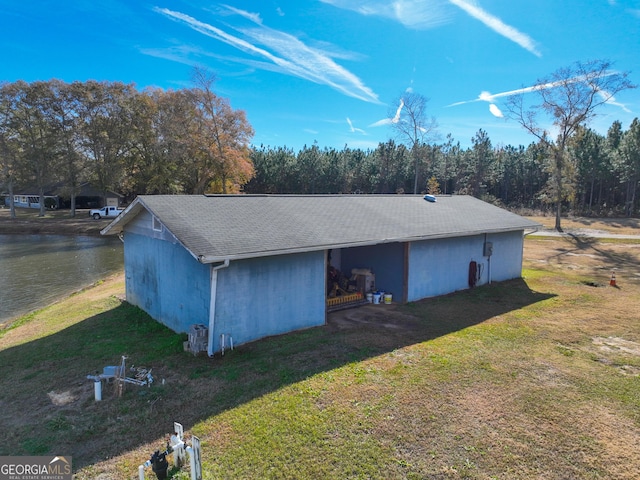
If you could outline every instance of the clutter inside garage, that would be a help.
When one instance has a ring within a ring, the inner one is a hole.
[[[332,311],[359,306],[369,303],[379,304],[384,302],[391,303],[391,296],[381,291],[376,290],[375,275],[369,268],[352,268],[350,274],[346,274],[330,264],[327,267],[327,310]]]

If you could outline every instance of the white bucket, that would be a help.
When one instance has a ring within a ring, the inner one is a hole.
[[[392,302],[392,294],[385,294],[384,297],[384,304],[391,304]]]
[[[366,294],[366,298],[368,302],[368,303],[372,303],[373,301],[373,295],[372,293],[368,293]]]
[[[380,299],[381,295],[379,293],[375,293],[374,295],[373,293],[373,302],[374,304],[378,304],[380,303]]]

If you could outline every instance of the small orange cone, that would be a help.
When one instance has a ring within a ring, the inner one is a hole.
[[[611,277],[610,282],[610,286],[616,287],[617,286],[616,283],[615,271],[613,271]]]

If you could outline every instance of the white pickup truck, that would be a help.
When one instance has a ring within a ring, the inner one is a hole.
[[[90,210],[89,215],[96,220],[103,218],[114,218],[118,216],[124,209],[113,206],[106,206],[99,209],[94,209]]]

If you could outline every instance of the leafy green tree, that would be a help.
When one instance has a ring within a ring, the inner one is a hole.
[[[441,191],[445,194],[450,194],[456,190],[456,183],[457,173],[460,163],[462,149],[459,142],[456,142],[451,134],[448,134],[446,138],[448,140],[443,144],[438,146],[435,152],[433,170],[435,176],[441,179],[442,185]]]
[[[15,109],[15,91],[8,84],[4,83],[0,85],[0,173],[2,176],[2,183],[5,187],[8,194],[11,218],[16,218],[14,198],[14,187],[19,178],[20,166],[18,138],[17,133],[13,130],[12,121],[12,114]]]
[[[582,210],[592,214],[596,193],[596,186],[599,182],[601,186],[604,178],[608,173],[606,158],[605,143],[604,137],[589,129],[580,127],[576,132],[569,145],[570,151],[576,162],[578,178],[578,192],[581,198]]]
[[[80,152],[86,157],[91,180],[104,195],[110,190],[118,188],[123,180],[127,160],[133,150],[136,129],[132,109],[134,96],[136,92],[134,86],[130,84],[90,81],[76,85],[75,93],[78,99],[79,141]]]
[[[301,193],[317,194],[319,188],[322,189],[319,180],[324,174],[324,157],[321,152],[317,143],[315,142],[311,147],[303,146],[297,157],[297,172],[298,186],[297,191]]]
[[[78,113],[80,109],[79,98],[77,94],[81,84],[77,82],[67,84],[58,80],[51,80],[50,83],[54,97],[53,108],[54,118],[57,125],[59,135],[60,161],[60,179],[64,185],[63,190],[69,194],[70,200],[71,218],[76,216],[76,197],[86,173],[86,160],[80,151],[80,121]]]
[[[392,139],[385,143],[379,143],[378,146],[372,153],[374,160],[378,166],[377,193],[395,193],[400,190],[405,191],[406,185],[407,173],[411,167],[408,153],[404,145],[397,145]]]
[[[296,192],[295,177],[297,158],[295,153],[292,149],[285,147],[268,148],[261,144],[260,148],[254,147],[251,151],[251,161],[254,166],[255,174],[245,187],[246,193],[269,193],[273,194],[280,193],[288,194]]]
[[[19,168],[23,171],[23,177],[25,181],[33,183],[38,191],[40,208],[39,216],[44,216],[45,212],[44,191],[46,186],[53,178],[58,166],[59,154],[58,131],[57,126],[53,119],[54,115],[53,109],[54,95],[50,83],[41,81],[30,83],[19,81],[6,86],[6,93],[11,99],[12,109],[7,124],[10,134],[17,142]]]
[[[629,129],[624,134],[620,146],[619,165],[618,169],[621,173],[621,179],[625,185],[625,194],[624,211],[626,216],[630,217],[635,211],[637,200],[637,189],[640,178],[640,121],[636,117],[632,122]]]
[[[470,173],[471,181],[471,194],[479,199],[487,189],[487,182],[490,178],[491,168],[494,162],[494,156],[491,142],[488,135],[484,130],[480,129],[472,139],[472,148],[470,157],[470,165],[472,169]]]
[[[132,150],[126,158],[125,168],[126,174],[122,180],[123,192],[131,196],[138,194],[175,194],[183,192],[179,171],[179,165],[187,156],[182,139],[186,121],[185,110],[186,96],[181,92],[149,89],[141,93],[136,93],[132,99],[132,122],[136,126],[132,140]]]

